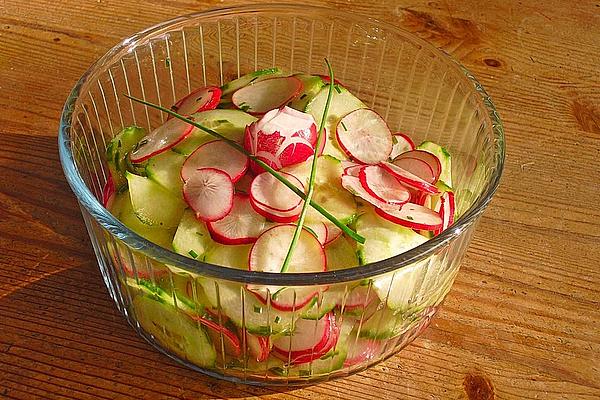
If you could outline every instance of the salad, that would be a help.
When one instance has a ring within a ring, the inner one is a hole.
[[[126,127],[108,143],[106,151],[110,175],[103,194],[103,203],[121,222],[142,237],[187,257],[231,268],[279,273],[335,271],[387,259],[421,244],[450,226],[456,218],[450,155],[441,145],[427,141],[416,146],[408,135],[391,131],[383,118],[332,77],[303,74],[286,75],[277,67],[250,73],[223,85],[199,88],[174,104],[161,126],[149,132],[137,126]],[[304,287],[245,285],[196,275],[173,266],[147,261],[133,252],[120,251],[118,243],[112,251],[124,291],[130,294],[131,310],[142,329],[172,353],[204,369],[237,369],[251,375],[308,378],[367,363],[390,349],[389,340],[397,340],[443,299],[452,281],[431,260],[363,281]]]

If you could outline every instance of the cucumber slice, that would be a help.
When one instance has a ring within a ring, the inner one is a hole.
[[[295,109],[300,111],[304,111],[307,105],[319,92],[325,84],[322,79],[318,76],[305,74],[296,74],[295,77],[302,81],[303,85],[303,90],[295,99],[290,102],[289,106]]]
[[[261,80],[271,78],[282,74],[282,70],[277,67],[271,68],[255,71],[242,76],[241,77],[226,83],[221,87],[222,92],[221,97],[221,101],[225,100],[228,101],[233,93],[234,92],[243,87]]]
[[[248,270],[248,265],[249,255],[252,245],[219,245],[217,244],[206,252],[204,261],[208,263],[244,270]]]
[[[192,115],[195,121],[234,141],[241,142],[243,138],[245,127],[255,121],[255,117],[240,110],[216,109],[196,113]],[[175,152],[187,156],[194,152],[200,145],[216,139],[215,137],[199,129],[195,128],[191,134],[180,143],[171,149]]]
[[[123,224],[139,235],[152,242],[165,248],[169,248],[173,237],[173,230],[158,226],[148,225],[140,220],[135,213],[131,202],[129,192],[127,191],[118,196],[123,196],[120,211],[118,217]]]
[[[431,153],[435,155],[439,159],[441,166],[441,173],[439,179],[443,183],[448,187],[452,187],[452,180],[451,157],[449,152],[443,147],[433,142],[429,141],[425,141],[416,147],[416,149],[426,151]]]
[[[191,209],[186,209],[183,214],[172,242],[172,248],[179,254],[198,260],[204,260],[206,252],[217,244],[212,239],[204,222],[198,220]]]
[[[360,337],[379,340],[388,339],[399,335],[408,330],[417,318],[414,314],[408,317],[407,317],[402,313],[394,311],[388,308],[385,308],[375,313],[367,320],[363,324],[360,331]]]
[[[133,301],[132,305],[141,328],[167,349],[182,358],[200,367],[214,367],[216,359],[216,351],[207,334],[202,326],[193,322],[186,315],[176,312],[174,308],[145,296],[137,296]]]
[[[180,173],[185,157],[172,151],[166,151],[148,160],[148,164],[146,166],[146,176],[151,180],[157,183],[177,197],[183,200],[182,190],[183,184]]]
[[[198,282],[202,287],[212,307],[218,309],[220,305],[222,313],[230,318],[236,326],[241,327],[245,326],[248,332],[261,336],[268,336],[274,334],[288,332],[292,330],[293,323],[297,317],[297,313],[274,310],[272,307],[268,307],[253,294],[238,284],[199,277]]]
[[[177,227],[186,204],[160,185],[150,179],[126,172],[126,176],[129,186],[129,191],[132,205],[135,215],[144,223],[148,225],[166,228],[172,228]]]
[[[343,87],[335,84],[332,98],[325,127],[327,134],[327,138],[323,154],[332,156],[340,160],[344,160],[348,158],[338,145],[336,137],[336,132],[337,126],[341,118],[350,112],[362,108],[366,108],[366,105]],[[320,126],[329,91],[329,85],[325,85],[320,91],[307,105],[304,111],[311,114],[315,119],[317,126]]]
[[[128,169],[128,154],[135,148],[137,144],[146,134],[146,132],[143,128],[135,126],[131,126],[125,128],[111,140],[107,146],[106,151],[107,163],[117,191],[119,191],[126,184],[125,173]]]
[[[343,223],[347,224],[354,220],[357,213],[357,206],[353,195],[341,186],[340,176],[343,172],[342,162],[331,156],[320,156],[317,162],[317,173],[315,179],[313,198],[314,201],[319,204]],[[282,169],[283,171],[295,176],[307,187],[310,174],[310,169],[312,160],[308,160]],[[312,207],[308,210],[306,218],[307,222],[329,221]]]
[[[343,235],[342,235],[324,247],[327,260],[327,270],[331,271],[354,267],[360,264],[357,255],[355,247],[353,245],[354,242],[349,240]]]
[[[315,320],[320,319],[329,312],[335,308],[335,307],[342,298],[343,293],[336,289],[329,289],[323,293],[319,304],[317,296],[314,297],[308,305],[308,306],[301,311],[300,316],[302,319],[306,319]]]

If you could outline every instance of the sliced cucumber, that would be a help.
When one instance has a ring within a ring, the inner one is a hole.
[[[128,154],[134,149],[137,144],[146,134],[146,132],[142,127],[131,126],[124,129],[111,140],[107,146],[106,151],[107,162],[115,187],[118,191],[126,184],[125,173],[128,169]]]
[[[146,296],[136,296],[132,303],[139,326],[167,349],[182,358],[198,366],[205,367],[213,367],[216,360],[216,351],[207,334],[202,326],[191,321],[185,314],[179,313],[173,307],[152,299]]]
[[[195,121],[234,141],[241,142],[243,138],[245,127],[255,121],[255,117],[240,110],[217,109],[200,112],[192,115]],[[194,129],[194,131],[184,140],[171,149],[175,152],[187,156],[194,152],[200,145],[216,139],[215,137],[199,129]]]
[[[349,240],[343,235],[342,235],[324,247],[325,249],[327,261],[327,270],[330,271],[338,270],[353,267],[359,265],[359,261],[357,256],[356,249],[353,244],[354,242]]]
[[[120,203],[122,208],[117,216],[123,224],[136,233],[144,238],[165,248],[169,248],[173,237],[173,230],[158,226],[149,225],[141,221],[134,212],[128,191],[127,191],[118,196],[124,196]]]
[[[271,68],[255,71],[242,76],[241,77],[226,83],[221,87],[222,93],[221,97],[222,101],[225,99],[230,99],[232,93],[241,88],[255,82],[265,79],[274,77],[282,74],[282,70],[277,67]]]
[[[326,123],[327,138],[323,154],[332,156],[340,160],[343,160],[348,158],[338,145],[336,138],[336,128],[341,118],[350,112],[362,108],[366,108],[366,105],[343,87],[339,85],[335,85]],[[317,126],[320,126],[329,91],[329,85],[325,85],[320,91],[306,106],[305,111],[313,116],[316,122]]]
[[[347,224],[355,218],[357,211],[357,206],[353,195],[341,186],[340,176],[343,174],[343,170],[341,162],[331,156],[322,156],[318,158],[317,167],[317,171],[314,186],[313,200],[328,211],[343,223]],[[307,187],[310,174],[311,159],[307,161],[288,167],[282,169],[282,171],[287,172],[295,176]],[[307,214],[306,220],[310,222],[327,221],[322,215],[311,207]]]
[[[213,241],[204,222],[200,221],[196,218],[194,212],[190,209],[186,209],[183,214],[172,242],[172,246],[176,253],[198,260],[204,260],[205,255],[208,250],[217,244]]]
[[[399,312],[395,313],[392,309],[385,308],[375,313],[367,320],[363,324],[360,331],[360,337],[381,340],[391,338],[403,333],[410,328],[416,317],[414,316],[406,318],[404,314]]]
[[[316,295],[307,306],[303,309],[300,314],[300,318],[314,320],[320,319],[326,314],[335,308],[335,307],[341,299],[343,294],[340,290],[334,289],[330,289],[322,293],[320,302]]]
[[[429,141],[425,141],[415,148],[419,150],[423,150],[431,153],[435,155],[439,160],[442,168],[439,180],[447,186],[452,188],[452,178],[451,157],[449,152],[443,147],[433,142]]]
[[[303,90],[296,99],[290,102],[289,106],[295,109],[300,111],[304,111],[307,105],[319,92],[325,84],[322,79],[318,76],[305,74],[296,74],[295,77],[302,81],[303,85]]]
[[[126,176],[129,186],[129,191],[132,205],[135,215],[145,224],[152,226],[167,228],[172,228],[177,227],[185,207],[185,203],[157,183],[147,178],[132,174],[127,171]]]
[[[149,159],[146,168],[146,176],[166,189],[178,198],[183,199],[182,192],[183,182],[180,175],[182,165],[185,160],[185,157],[172,151],[166,151]]]
[[[221,309],[223,314],[227,316],[239,327],[245,326],[248,332],[261,336],[268,336],[274,334],[288,332],[292,329],[293,323],[296,318],[298,313],[279,311],[273,309],[262,302],[253,294],[238,284],[199,277],[198,281],[202,287],[212,307],[217,309]]]
[[[248,270],[248,264],[250,250],[253,245],[221,245],[217,244],[206,252],[204,260],[205,262],[237,269]]]

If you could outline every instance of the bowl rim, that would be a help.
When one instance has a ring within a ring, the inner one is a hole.
[[[176,17],[147,28],[124,39],[91,65],[74,86],[66,101],[61,115],[58,138],[60,159],[65,176],[80,205],[105,229],[129,247],[159,262],[177,267],[189,273],[240,283],[285,286],[307,286],[340,283],[368,278],[401,269],[431,256],[440,248],[459,236],[466,229],[476,222],[478,217],[487,207],[498,187],[504,166],[505,152],[505,140],[502,122],[490,97],[472,73],[447,53],[408,31],[389,23],[353,12],[343,12],[354,18],[359,18],[399,34],[416,45],[424,47],[434,54],[449,67],[456,70],[464,83],[473,88],[478,95],[475,100],[488,112],[484,117],[488,119],[494,138],[495,169],[477,201],[451,226],[439,235],[408,251],[387,259],[341,270],[309,273],[284,273],[249,271],[207,263],[189,258],[153,243],[129,229],[108,211],[93,194],[84,182],[75,164],[70,147],[70,133],[72,114],[82,88],[106,63],[124,51],[129,51],[141,41],[146,40],[163,30],[191,20],[265,12],[300,12],[304,14],[314,14],[339,15],[339,10],[317,6],[308,7],[289,4],[248,4],[246,5],[212,9]]]

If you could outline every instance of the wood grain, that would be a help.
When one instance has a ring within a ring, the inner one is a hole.
[[[62,105],[74,83],[89,65],[122,38],[166,18],[211,7],[245,3],[241,1],[125,1],[63,2],[6,0],[0,3],[0,298],[0,397],[14,399],[161,399],[236,398],[301,399],[334,398],[373,399],[600,399],[600,102],[600,4],[596,1],[561,2],[557,0],[485,2],[471,0],[418,2],[373,0],[328,1],[306,0],[306,4],[326,5],[366,14],[403,27],[452,54],[474,72],[491,95],[505,124],[508,156],[501,188],[482,220],[456,282],[441,312],[426,332],[401,353],[367,371],[341,380],[300,389],[269,389],[230,384],[194,373],[165,358],[136,336],[110,302],[98,270],[76,202],[62,174],[57,154],[56,135]]]

